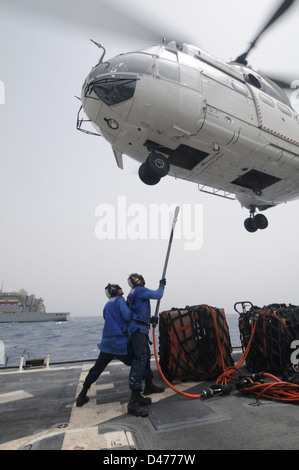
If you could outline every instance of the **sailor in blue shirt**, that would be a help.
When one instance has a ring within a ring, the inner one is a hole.
[[[144,395],[163,392],[164,388],[154,385],[152,381],[154,375],[151,369],[150,364],[149,331],[150,320],[151,316],[150,299],[161,299],[163,295],[166,279],[161,279],[158,290],[151,290],[145,287],[145,283],[144,279],[141,275],[134,273],[129,276],[128,283],[132,288],[127,299],[132,315],[128,328],[128,333],[134,357],[131,366],[129,378],[129,386],[132,393],[128,406],[128,412],[136,416],[148,416],[148,410],[142,406],[141,402],[142,398],[141,394],[142,390],[142,380],[145,379]]]
[[[83,384],[83,388],[77,398],[76,405],[81,406],[88,402],[87,393],[92,383],[96,381],[100,375],[110,362],[115,358],[130,366],[132,362],[132,353],[128,347],[128,334],[127,330],[129,321],[131,317],[131,312],[127,305],[123,295],[122,288],[116,284],[108,284],[105,290],[106,294],[109,299],[104,308],[103,313],[104,320],[105,320],[101,343],[97,345],[101,351],[96,362],[89,372]]]

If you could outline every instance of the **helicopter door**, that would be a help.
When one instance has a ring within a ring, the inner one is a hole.
[[[201,81],[197,70],[193,68],[182,65],[180,65],[180,79],[181,83],[179,108],[180,112],[180,120],[177,124],[178,130],[183,130],[186,134],[191,135],[197,134],[201,127],[202,126],[204,114],[203,109],[203,99],[201,91]]]

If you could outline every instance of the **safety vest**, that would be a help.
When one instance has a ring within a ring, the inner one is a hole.
[[[148,299],[143,299],[139,297],[136,297],[136,295],[140,289],[144,289],[143,287],[139,286],[133,288],[132,289],[128,295],[128,297],[130,308],[132,312],[132,319],[147,324],[149,323],[150,315],[151,315],[150,302]]]
[[[127,335],[127,322],[123,318],[121,314],[119,303],[123,298],[120,296],[116,297],[111,297],[104,307],[103,315],[105,322],[103,332],[103,337],[117,336],[122,335]]]

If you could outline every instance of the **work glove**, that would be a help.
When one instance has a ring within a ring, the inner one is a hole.
[[[151,324],[154,329],[158,323],[158,317],[154,316],[150,318],[150,324]]]

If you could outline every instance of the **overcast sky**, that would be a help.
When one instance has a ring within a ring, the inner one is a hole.
[[[166,177],[156,187],[149,187],[140,182],[137,173],[138,165],[126,156],[123,171],[117,168],[110,145],[101,137],[88,136],[76,130],[76,118],[80,103],[77,99],[86,76],[99,59],[100,50],[90,42],[90,38],[102,43],[107,50],[107,57],[153,45],[152,31],[166,37],[184,38],[220,58],[229,61],[247,49],[249,43],[269,18],[279,2],[271,0],[245,2],[241,0],[193,0],[109,1],[116,8],[113,16],[101,1],[53,0],[0,0],[0,79],[5,87],[5,103],[0,105],[0,179],[0,278],[5,291],[23,288],[44,298],[48,311],[69,311],[74,315],[95,315],[101,313],[105,301],[104,288],[108,282],[119,283],[128,294],[127,276],[132,272],[140,272],[145,278],[147,287],[156,288],[162,273],[168,239],[152,238],[150,215],[158,204],[179,205],[186,222],[184,232],[180,221],[172,248],[167,274],[167,284],[160,310],[206,303],[232,313],[235,301],[249,300],[258,305],[279,302],[299,304],[298,275],[299,245],[299,200],[267,211],[269,228],[251,235],[244,230],[243,222],[249,213],[236,202],[199,193],[197,185]],[[250,63],[254,68],[292,81],[298,79],[299,10],[298,2],[290,12],[262,38],[250,56]],[[96,230],[103,203],[125,221],[126,237],[100,240]],[[133,240],[134,224],[138,222],[131,212],[139,209],[147,216],[147,236],[140,240]],[[192,242],[192,231],[197,233],[198,249],[187,250],[187,242]],[[191,211],[193,225],[187,226],[188,217],[183,207]]]

